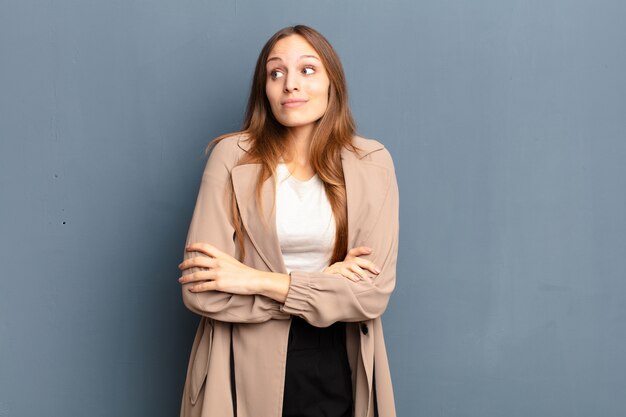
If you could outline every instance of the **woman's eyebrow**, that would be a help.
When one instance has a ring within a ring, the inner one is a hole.
[[[316,56],[312,55],[302,55],[297,59],[299,60],[305,58],[313,58],[318,60],[320,59]],[[281,61],[283,60],[279,57],[271,57],[267,59],[266,63],[267,63],[273,60],[277,60]]]

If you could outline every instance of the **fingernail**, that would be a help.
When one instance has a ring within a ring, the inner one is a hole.
[[[182,282],[183,278],[184,277],[179,277],[178,280],[178,282]]]
[[[381,272],[376,266],[374,269],[377,274],[379,274]]]

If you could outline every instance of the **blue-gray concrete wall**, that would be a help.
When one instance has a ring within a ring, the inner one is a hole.
[[[183,381],[197,317],[183,308],[177,270],[205,159],[201,151],[212,137],[239,128],[256,56],[266,39],[282,26],[305,22],[323,32],[338,50],[347,72],[352,106],[361,134],[386,143],[395,160],[401,196],[401,234],[397,289],[383,318],[399,416],[499,417],[626,416],[626,180],[626,3],[617,0],[337,1],[125,1],[15,0],[0,3],[0,416],[172,416],[178,413]]]

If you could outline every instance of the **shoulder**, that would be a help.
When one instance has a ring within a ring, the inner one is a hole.
[[[393,160],[389,150],[385,147],[383,143],[376,139],[361,137],[363,136],[353,135],[353,144],[361,150],[357,156],[359,160],[373,162],[393,169]]]
[[[229,171],[235,166],[245,151],[241,146],[241,142],[247,140],[247,134],[242,132],[236,132],[232,133],[228,133],[215,138],[214,140],[219,140],[210,149],[210,153],[208,163],[214,165],[225,165]]]

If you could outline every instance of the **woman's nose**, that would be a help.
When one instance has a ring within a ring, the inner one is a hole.
[[[297,75],[292,73],[293,72],[289,72],[285,77],[285,83],[284,88],[285,92],[289,92],[295,90],[299,90]]]

